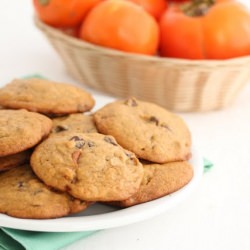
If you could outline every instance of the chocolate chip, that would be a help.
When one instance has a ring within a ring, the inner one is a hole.
[[[85,141],[81,138],[77,136],[73,136],[70,140],[71,142],[72,140],[76,142],[75,145],[75,147],[80,149],[85,145]]]
[[[138,106],[138,104],[135,98],[130,98],[126,100],[125,103],[125,104],[129,106],[134,107]]]
[[[69,129],[68,126],[64,125],[59,125],[55,127],[54,130],[56,133],[62,132],[63,131],[67,131]]]
[[[115,146],[117,146],[118,145],[115,140],[114,141],[111,137],[105,136],[104,138],[104,142],[105,140],[106,142],[111,144]]]
[[[95,145],[95,143],[91,141],[87,141],[89,142],[87,143],[89,147],[94,147]]]
[[[143,117],[143,119],[152,123],[155,123],[156,126],[159,126],[165,128],[170,131],[173,132],[170,128],[165,122],[161,123],[160,122],[160,121],[157,117],[153,116],[149,116],[151,117]]]
[[[75,147],[81,149],[85,144],[85,142],[83,141],[77,141],[75,145]]]
[[[71,140],[78,141],[82,141],[83,139],[77,136],[72,136],[74,137],[70,138],[70,142]]]
[[[159,121],[155,116],[151,116],[149,119],[149,121],[155,123],[157,127],[159,125]]]

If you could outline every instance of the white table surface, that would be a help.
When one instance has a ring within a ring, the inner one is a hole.
[[[225,250],[233,250],[237,249],[244,250],[250,250],[250,83],[244,89],[233,105],[224,110],[214,112],[181,114],[189,125],[196,145],[201,153],[215,163],[215,167],[208,173],[204,174],[201,182],[196,191],[177,207],[165,213],[146,221],[114,229],[104,230],[85,239],[79,241],[65,248],[69,250],[107,250],[126,249],[146,250],[157,249],[180,250]],[[79,84],[67,74],[61,60],[41,33],[35,27],[32,20],[33,10],[31,0],[16,1],[12,0],[1,0],[0,17],[0,86],[10,81],[15,77],[19,77],[34,73],[38,73],[55,80]],[[90,91],[98,102],[95,109],[114,99],[91,90]],[[249,1],[244,1],[250,6]]]

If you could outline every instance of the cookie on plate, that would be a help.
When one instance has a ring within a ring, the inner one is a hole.
[[[71,132],[87,133],[98,132],[94,123],[93,116],[91,115],[87,115],[80,113],[76,113],[78,114],[71,114],[67,116],[60,117],[52,119],[53,123],[52,134],[63,135],[66,133]]]
[[[68,84],[60,83],[55,82],[43,79],[33,78],[28,79],[16,79],[2,88],[0,90],[0,105],[6,108],[15,109],[19,109],[23,108],[32,111],[41,113],[52,116],[61,115],[80,112],[84,112],[90,110],[94,105],[94,100],[91,95],[82,89]]]
[[[55,191],[48,187],[35,176],[29,165],[23,165],[0,174],[0,212],[14,217],[23,218],[44,219],[61,217],[73,213],[79,212],[87,208],[88,203],[74,198],[66,193]]]
[[[184,186],[189,183],[193,176],[193,168],[188,162],[184,161],[182,162],[174,162],[162,164],[143,164],[144,170],[144,176],[142,182],[138,191],[132,196],[125,200],[112,203],[114,205],[122,207],[128,207],[156,199],[172,193],[180,189]]]
[[[36,147],[31,157],[31,166],[38,177],[44,181],[47,185],[68,193],[77,198],[89,201],[113,201],[126,199],[135,193],[139,188],[143,175],[143,167],[135,155],[119,146],[113,137],[95,133],[73,133],[63,136],[53,136],[48,138]]]
[[[2,157],[0,157],[0,172],[3,171],[9,170],[9,169],[25,164],[23,163],[28,163],[30,158],[31,152],[30,150],[26,150],[19,153],[13,155],[9,155]]]
[[[0,110],[0,157],[15,154],[23,151],[32,147],[41,141],[45,137],[48,135],[52,127],[52,121],[47,117],[41,114],[24,110]]]
[[[113,136],[121,146],[135,153],[139,158],[158,163],[163,163],[175,161],[187,160],[190,156],[191,137],[189,129],[183,120],[178,116],[155,104],[147,102],[140,101],[130,97],[128,100],[116,101],[107,105],[95,112],[94,117],[98,131],[104,134],[108,134]]]

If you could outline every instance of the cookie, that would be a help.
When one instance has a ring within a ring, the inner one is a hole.
[[[94,101],[91,95],[82,89],[68,84],[54,82],[43,79],[32,78],[30,79],[16,79],[11,82],[4,87],[0,89],[0,104],[6,108],[15,109],[19,109],[23,108],[32,111],[41,113],[52,116],[57,115],[61,115],[80,112],[84,112],[90,110],[94,105]]]
[[[52,121],[47,117],[43,115],[37,113],[31,112],[24,110],[0,110],[0,157],[15,154],[23,151],[32,147],[42,140],[42,139],[48,135],[52,127]]]
[[[85,115],[81,113],[77,113],[79,114],[73,114],[66,116],[52,119],[53,123],[52,134],[63,135],[66,133],[71,132],[83,133],[98,132],[94,123],[93,116],[91,115]]]
[[[61,217],[73,213],[79,212],[87,208],[88,203],[76,199],[65,193],[60,193],[49,188],[34,175],[29,165],[23,165],[0,174],[0,212],[11,216],[21,218],[44,219]]]
[[[193,176],[193,169],[191,165],[187,162],[183,161],[184,162],[174,162],[162,164],[143,164],[144,170],[144,176],[140,187],[137,193],[125,200],[112,203],[112,205],[123,207],[128,207],[150,201],[164,196],[172,193],[180,189],[190,182]]]
[[[0,157],[0,172],[3,171],[9,170],[10,169],[24,164],[29,162],[30,154],[31,154],[30,150],[26,150],[24,151],[13,155],[3,156],[5,157]]]
[[[111,201],[127,199],[137,191],[140,185],[143,175],[143,167],[135,155],[119,146],[113,137],[95,133],[72,133],[64,136],[53,136],[48,138],[36,147],[31,157],[31,165],[36,175],[48,185],[62,191],[66,191],[73,196],[80,199],[90,201]]]
[[[158,163],[163,163],[175,161],[187,160],[190,156],[191,135],[189,129],[183,120],[178,116],[153,103],[145,102],[131,98],[126,100],[118,101],[108,104],[94,113],[94,118],[98,131],[104,134],[112,135],[121,146],[135,153],[139,158]]]

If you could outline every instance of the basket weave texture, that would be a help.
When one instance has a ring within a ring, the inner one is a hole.
[[[225,60],[190,60],[182,59],[162,58],[155,56],[147,56],[128,53],[100,47],[69,36],[60,31],[45,24],[35,17],[35,24],[46,36],[61,57],[67,69],[72,76],[79,81],[97,90],[119,97],[124,97],[133,96],[139,99],[156,103],[170,110],[183,112],[202,111],[207,111],[224,108],[231,104],[235,99],[241,90],[250,80],[250,56],[243,57]]]

